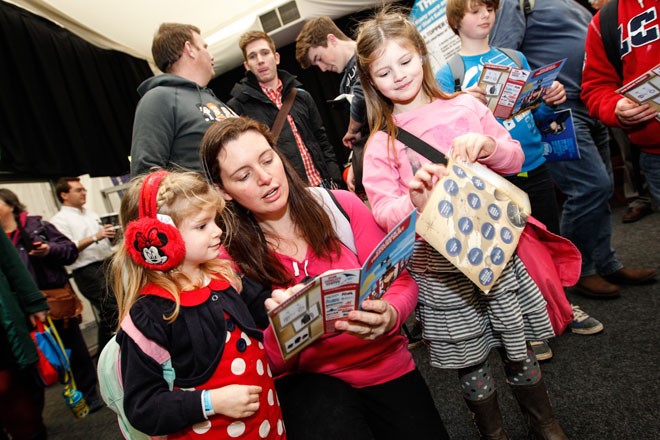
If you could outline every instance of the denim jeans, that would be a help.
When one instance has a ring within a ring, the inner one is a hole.
[[[613,189],[609,144],[609,137],[607,129],[601,122],[589,117],[586,107],[581,102],[567,101],[561,108],[571,108],[572,112],[580,156],[580,160],[548,163],[551,176],[559,188],[567,198],[563,206],[560,229],[561,235],[573,242],[582,254],[582,268],[581,277],[595,274],[608,275],[623,267],[617,259],[614,250],[611,246],[611,213],[609,202]]]
[[[660,204],[660,154],[651,154],[642,151],[640,154],[640,167],[644,174],[650,192],[656,203]]]

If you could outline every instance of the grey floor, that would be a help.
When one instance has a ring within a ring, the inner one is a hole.
[[[660,439],[660,340],[658,315],[660,311],[660,282],[648,286],[623,287],[621,298],[607,301],[586,299],[569,292],[569,298],[605,324],[605,332],[594,336],[581,336],[568,333],[551,341],[555,358],[542,364],[543,372],[555,410],[569,438],[584,440],[625,440]],[[620,260],[628,267],[652,267],[660,270],[660,213],[656,212],[636,223],[623,225],[620,220],[625,207],[616,206],[613,215],[613,245]],[[114,415],[110,410],[104,409],[81,420],[76,420],[63,401],[60,385],[47,389],[47,407],[44,414],[51,439],[121,439]],[[471,423],[467,409],[461,399],[455,372],[430,368],[424,347],[412,350],[419,367],[426,379],[452,439],[476,439],[477,435]],[[510,392],[504,384],[499,358],[495,354],[491,359],[496,377],[500,385],[499,392],[503,415],[512,439],[526,439],[526,432],[520,412]]]

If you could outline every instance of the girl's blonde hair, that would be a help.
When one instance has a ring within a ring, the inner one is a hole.
[[[154,284],[168,291],[175,300],[175,308],[169,316],[162,316],[166,321],[171,322],[177,318],[180,308],[180,292],[184,285],[193,284],[195,280],[190,279],[176,268],[165,272],[147,269],[135,263],[128,253],[126,241],[122,240],[112,260],[111,271],[112,284],[117,300],[119,312],[119,323],[124,318],[132,306],[138,299],[141,291],[148,284]],[[226,215],[224,210],[225,202],[218,190],[209,184],[199,173],[176,171],[165,176],[158,187],[157,198],[158,213],[170,216],[177,227],[186,218],[206,208],[213,207],[219,217]],[[146,175],[136,177],[122,199],[120,211],[121,226],[125,230],[128,223],[139,218],[139,204],[141,193],[141,187]],[[204,263],[200,267],[204,275],[210,278],[218,278],[223,277],[230,281],[237,291],[241,291],[241,283],[229,261],[222,259],[214,259]],[[222,222],[227,225],[232,222]]]
[[[357,40],[356,58],[359,75],[364,92],[367,110],[367,114],[371,135],[381,130],[385,129],[392,143],[388,147],[388,151],[394,152],[394,141],[397,131],[393,116],[394,103],[386,97],[374,86],[370,73],[370,67],[373,62],[383,55],[384,48],[388,41],[393,40],[404,46],[410,46],[419,53],[422,58],[423,73],[422,92],[430,98],[448,99],[456,95],[445,94],[437,83],[429,60],[427,47],[421,35],[413,23],[407,19],[407,15],[401,8],[387,7],[377,11],[373,18],[361,22],[357,32]]]

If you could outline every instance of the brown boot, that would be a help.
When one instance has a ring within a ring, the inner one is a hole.
[[[504,428],[502,418],[497,400],[497,394],[496,392],[484,400],[474,401],[465,399],[467,405],[473,415],[474,422],[480,434],[480,440],[508,440],[509,438]]]
[[[530,431],[537,439],[548,440],[568,440],[568,438],[555,418],[546,388],[542,378],[537,384],[529,386],[510,386],[520,406],[523,413],[527,419]]]

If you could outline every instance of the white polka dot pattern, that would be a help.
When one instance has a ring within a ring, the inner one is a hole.
[[[235,438],[241,436],[245,431],[246,427],[244,423],[240,421],[238,421],[231,423],[227,428],[227,432],[230,437]]]
[[[264,420],[260,426],[259,429],[259,434],[261,438],[266,438],[270,432],[270,424],[268,420]]]
[[[231,366],[231,370],[234,375],[242,375],[246,370],[246,365],[245,361],[241,358],[237,358],[232,361]]]
[[[280,419],[278,419],[277,424],[277,431],[278,435],[282,435],[284,430],[284,426],[282,420]]]
[[[264,373],[264,368],[262,360],[258,360],[256,363],[256,370],[257,372],[261,377]]]
[[[241,332],[241,338],[245,340],[247,346],[251,345],[251,338],[249,338],[249,336],[243,332]]]
[[[192,429],[194,433],[199,434],[204,434],[210,430],[211,426],[211,422],[208,420],[201,422],[194,425],[193,425]]]
[[[274,393],[272,389],[271,388],[268,392],[267,399],[269,405],[272,406],[274,405]]]
[[[229,342],[231,338],[231,333],[227,331],[226,334],[226,339],[225,343],[229,343]]]

